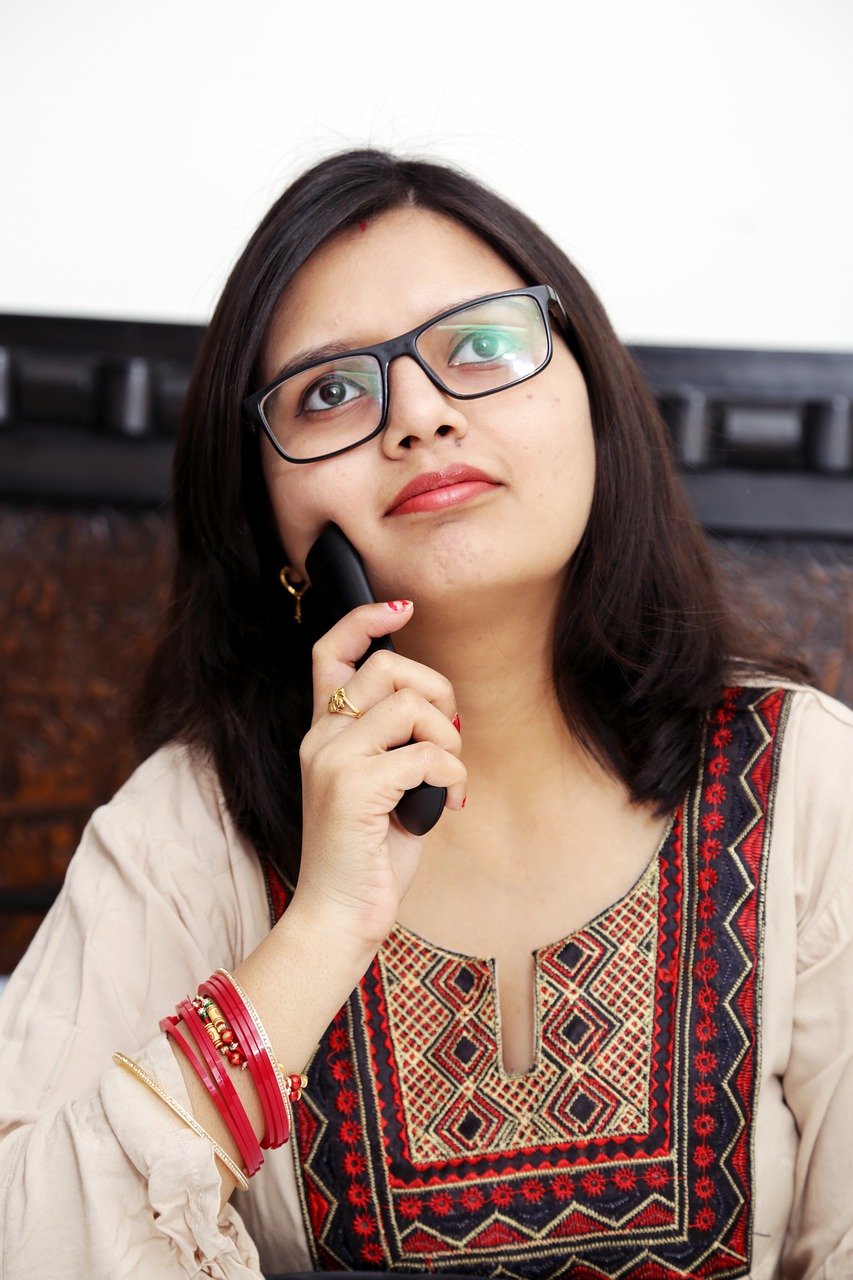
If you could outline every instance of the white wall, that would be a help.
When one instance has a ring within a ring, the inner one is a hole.
[[[204,321],[233,259],[260,216],[289,178],[323,153],[369,142],[460,163],[532,212],[563,245],[596,285],[623,339],[648,342],[853,350],[853,3],[849,0],[438,0],[308,0],[2,0],[0,7],[0,310]]]

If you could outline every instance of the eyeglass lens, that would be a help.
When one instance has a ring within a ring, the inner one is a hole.
[[[417,353],[447,391],[462,396],[480,396],[511,385],[538,371],[547,360],[548,338],[546,325],[536,300],[528,295],[495,298],[456,310],[426,328],[416,340]],[[384,407],[380,362],[371,355],[342,356],[313,366],[285,380],[264,398],[261,408],[269,428],[284,451],[293,458],[310,459],[343,450],[368,438],[381,423]]]

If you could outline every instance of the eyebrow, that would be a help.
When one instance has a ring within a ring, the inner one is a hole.
[[[358,344],[352,341],[333,341],[320,346],[303,349],[285,362],[267,382],[278,381],[289,376],[304,366],[322,362],[333,357],[358,351],[373,344]],[[477,301],[479,297],[490,297],[490,294],[481,294],[473,298],[467,297],[449,303],[439,311],[422,323],[427,324],[438,316]],[[411,327],[417,329],[419,325]]]
[[[268,381],[272,382],[287,377],[303,366],[321,362],[335,356],[358,350],[356,344],[339,341],[333,341],[317,347],[307,348],[299,352],[280,367]]]

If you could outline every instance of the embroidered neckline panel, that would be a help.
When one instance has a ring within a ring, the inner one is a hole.
[[[791,693],[781,689],[730,688],[706,718],[700,766],[658,854],[628,894],[578,932],[535,953],[539,1020],[536,1064],[525,1076],[506,1075],[500,1062],[494,963],[440,950],[404,929],[393,930],[355,992],[330,1026],[308,1068],[309,1088],[296,1110],[295,1161],[309,1243],[317,1269],[438,1270],[543,1279],[567,1274],[592,1280],[652,1280],[678,1276],[736,1277],[748,1274],[751,1245],[752,1122],[758,1081],[759,1003],[766,859],[781,744]],[[265,863],[272,918],[277,920],[289,894],[269,863]]]
[[[395,930],[380,949],[375,976],[382,990],[372,992],[375,1009],[383,1008],[389,1043],[397,1047],[397,1101],[409,1159],[416,1165],[461,1157],[476,1158],[587,1135],[614,1136],[648,1129],[651,1043],[654,1027],[655,972],[658,954],[660,860],[656,859],[615,909],[603,913],[593,925],[536,953],[535,984],[538,1011],[537,1054],[533,1070],[524,1075],[507,1075],[501,1062],[496,974],[494,961],[460,957],[432,947],[411,933]]]

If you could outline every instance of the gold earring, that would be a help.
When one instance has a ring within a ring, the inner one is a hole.
[[[281,583],[287,591],[295,600],[295,623],[300,624],[302,620],[301,603],[302,597],[309,588],[311,584],[306,581],[302,582],[300,586],[295,586],[289,581],[288,574],[291,571],[290,566],[286,565],[280,570],[279,578]]]

